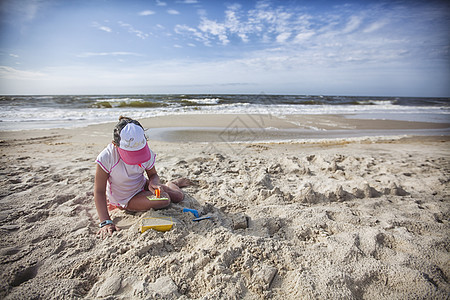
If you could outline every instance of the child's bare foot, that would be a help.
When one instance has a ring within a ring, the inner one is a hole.
[[[192,181],[186,178],[181,178],[172,181],[170,182],[174,184],[180,188],[188,186],[193,185]]]

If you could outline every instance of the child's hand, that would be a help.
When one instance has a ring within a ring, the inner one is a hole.
[[[159,184],[156,185],[156,184],[149,183],[148,188],[149,191],[155,194],[155,190],[160,189],[161,191],[161,185]]]
[[[100,228],[101,229],[97,232],[97,236],[98,236],[104,239],[105,238],[109,236],[112,236],[113,232],[116,231],[121,230],[114,224],[110,224]]]

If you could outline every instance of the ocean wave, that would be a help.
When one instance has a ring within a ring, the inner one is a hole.
[[[125,102],[138,101],[142,101],[145,99],[139,98],[132,98],[127,97],[123,98],[96,98],[96,102],[102,102],[106,101],[111,103],[119,102],[117,103]]]
[[[130,100],[114,101],[120,99],[114,99],[116,100],[101,101],[97,101],[91,105],[91,107],[96,108],[124,108],[128,107],[133,108],[155,108],[166,107],[169,105],[165,103],[152,102],[141,100],[136,100],[134,99]]]
[[[362,100],[358,101],[354,101],[356,102],[353,104],[362,105],[393,105],[395,104],[395,100]]]
[[[202,98],[198,99],[194,98],[195,99],[183,99],[182,98],[181,103],[192,103],[195,105],[213,105],[220,104],[218,103],[222,100],[219,98]]]
[[[35,129],[46,128],[83,126],[93,124],[116,121],[120,115],[125,115],[136,119],[149,118],[158,116],[200,114],[258,114],[280,116],[295,114],[316,115],[338,114],[345,115],[363,115],[368,118],[392,118],[394,114],[403,115],[405,119],[413,121],[420,119],[450,123],[450,108],[448,99],[405,99],[376,97],[298,96],[254,95],[137,95],[113,96],[0,96],[0,130],[14,130],[18,122],[36,123]]]

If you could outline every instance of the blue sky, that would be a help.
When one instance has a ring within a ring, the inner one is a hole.
[[[249,93],[400,96],[450,96],[450,68],[449,51],[450,5],[445,1],[341,1],[337,0],[293,1],[275,1],[149,0],[145,1],[125,0],[1,0],[0,5],[0,94],[48,94],[185,93]]]

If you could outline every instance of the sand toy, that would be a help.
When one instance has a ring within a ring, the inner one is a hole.
[[[159,188],[155,190],[155,196],[147,196],[147,199],[150,201],[157,201],[166,200],[166,201],[170,199],[166,198],[161,198],[160,195],[161,197],[161,192]]]
[[[205,216],[201,217],[198,211],[194,209],[184,208],[183,207],[183,212],[188,212],[192,213],[195,217],[192,221],[197,222],[208,219],[210,219],[213,217],[209,216]]]
[[[185,208],[183,208],[183,212],[189,212],[193,214],[196,218],[199,218],[199,214],[197,210],[193,209]]]
[[[210,219],[213,217],[209,216],[203,216],[205,217],[201,217],[193,219],[192,221],[196,222],[208,219]]]
[[[140,229],[141,233],[142,233],[149,229],[153,229],[154,230],[163,232],[168,231],[173,228],[173,222],[171,217],[154,217],[150,218],[143,218],[141,221]]]

